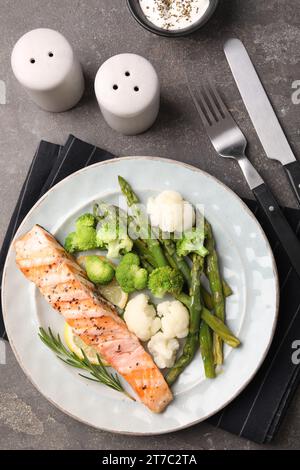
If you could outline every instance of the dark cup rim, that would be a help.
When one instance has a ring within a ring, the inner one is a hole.
[[[204,14],[201,19],[186,28],[182,29],[174,30],[167,30],[156,26],[148,20],[142,11],[139,5],[139,0],[127,0],[127,5],[129,10],[136,21],[145,29],[155,34],[166,37],[179,37],[186,36],[193,33],[202,27],[212,16],[218,6],[219,0],[209,0],[210,3],[209,6]]]

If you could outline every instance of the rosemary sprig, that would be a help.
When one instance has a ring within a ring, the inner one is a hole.
[[[55,353],[60,360],[73,367],[79,369],[84,370],[90,373],[91,377],[89,377],[83,374],[78,374],[81,376],[89,380],[103,384],[119,392],[123,393],[129,398],[133,399],[124,389],[117,374],[110,374],[101,361],[101,357],[97,353],[98,364],[92,364],[82,349],[81,350],[83,358],[78,357],[76,354],[65,347],[59,335],[55,336],[49,326],[48,333],[42,328],[39,328],[39,336],[43,343]]]

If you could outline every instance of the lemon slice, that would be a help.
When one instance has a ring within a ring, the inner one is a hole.
[[[74,334],[72,327],[67,323],[65,323],[64,332],[64,338],[68,348],[80,358],[82,359],[83,355],[81,349],[83,350],[89,360],[93,364],[98,364],[97,351],[92,347],[85,344],[78,336]],[[102,360],[103,364],[107,366],[108,364]]]
[[[109,284],[105,285],[98,285],[98,289],[100,293],[103,297],[114,305],[122,309],[124,309],[127,303],[128,299],[128,294],[123,291],[115,279],[113,279]],[[82,255],[77,258],[78,264],[85,270],[85,264],[86,256]],[[104,256],[98,255],[99,258],[103,260],[107,260]],[[115,266],[112,262],[111,265]]]
[[[109,301],[114,305],[122,309],[124,309],[127,303],[128,299],[128,294],[123,291],[115,279],[110,283],[106,285],[98,286],[98,289],[101,294],[105,299]]]

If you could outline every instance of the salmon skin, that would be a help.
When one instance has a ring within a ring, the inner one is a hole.
[[[36,225],[28,233],[15,241],[16,259],[17,265],[24,275],[37,286],[42,294],[52,307],[62,315],[75,332],[86,344],[95,348],[103,358],[127,381],[137,394],[142,402],[152,411],[158,413],[163,411],[173,398],[172,394],[163,376],[148,353],[144,349],[135,335],[128,330],[126,324],[118,315],[114,306],[100,296],[95,287],[88,279],[85,272],[57,241],[53,236],[40,226]]]

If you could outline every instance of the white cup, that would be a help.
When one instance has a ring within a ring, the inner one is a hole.
[[[84,90],[84,79],[81,66],[74,54],[72,47],[63,35],[56,31],[50,29],[42,28],[30,31],[20,38],[14,47],[11,58],[11,64],[15,76],[20,83],[26,90],[31,98],[38,106],[47,111],[56,112],[63,112],[75,106],[82,97]]]
[[[119,132],[126,135],[133,135],[141,133],[147,130],[154,122],[159,112],[160,98],[160,86],[157,74],[151,63],[147,60],[139,55],[126,53],[114,56],[107,60],[99,69],[95,81],[95,92],[102,113],[104,118],[110,127]]]

